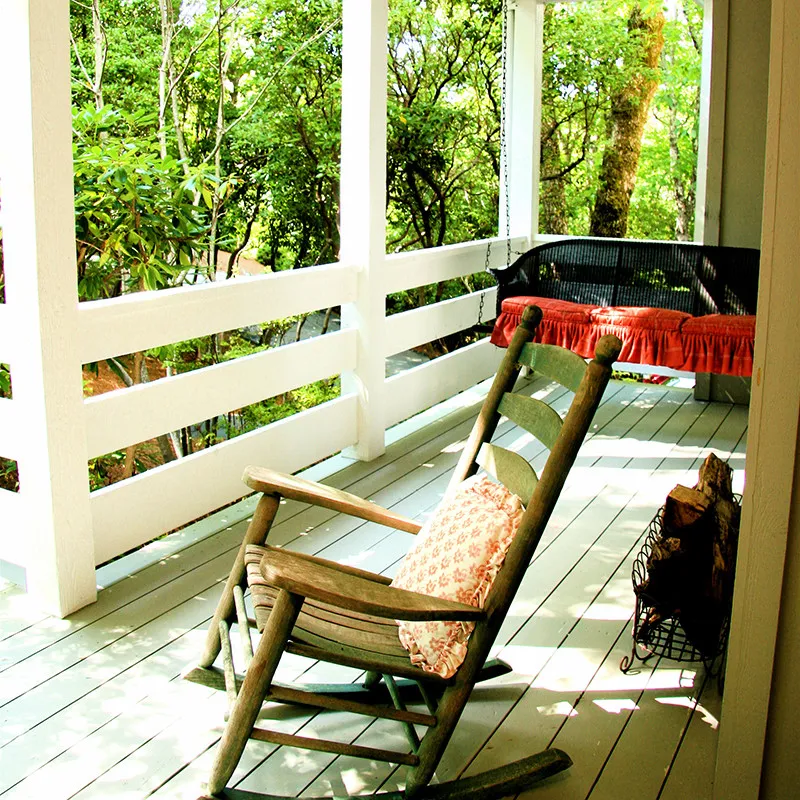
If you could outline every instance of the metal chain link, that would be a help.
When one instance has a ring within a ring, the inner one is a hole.
[[[502,1],[502,47],[501,62],[502,80],[501,84],[500,141],[504,193],[505,197],[506,245],[507,253],[507,266],[511,264],[510,206],[508,152],[506,136],[508,87],[508,4],[507,0]]]
[[[506,234],[507,265],[510,265],[512,252],[510,230],[510,206],[508,170],[508,160],[506,142],[507,88],[508,66],[508,5],[507,0],[502,0],[501,69],[500,137],[500,151],[502,186],[505,197],[505,212]],[[486,290],[482,290],[480,296],[477,325],[481,326],[485,299]],[[484,272],[490,272],[491,249],[491,237],[487,243],[484,268]]]

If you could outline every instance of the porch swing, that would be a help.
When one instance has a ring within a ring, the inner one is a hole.
[[[599,338],[612,333],[622,341],[621,362],[683,372],[716,374],[748,379],[752,376],[760,253],[758,249],[683,242],[567,237],[535,245],[512,261],[506,133],[507,93],[506,68],[507,42],[506,5],[504,1],[500,142],[502,183],[505,198],[506,258],[504,267],[490,267],[491,241],[487,244],[484,270],[493,276],[498,289],[491,321],[483,322],[486,289],[481,291],[475,332],[489,335],[492,345],[506,348],[525,308],[534,304],[544,313],[535,341],[564,347],[589,359]]]

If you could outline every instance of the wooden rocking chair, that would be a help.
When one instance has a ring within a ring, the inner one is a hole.
[[[542,312],[528,307],[501,364],[451,480],[450,489],[483,467],[523,501],[526,508],[519,528],[482,608],[394,588],[386,577],[318,558],[265,545],[268,532],[281,498],[304,501],[415,534],[421,524],[348,493],[262,468],[247,467],[243,480],[262,495],[215,614],[200,664],[186,678],[227,690],[231,702],[230,713],[208,784],[207,792],[218,797],[274,797],[225,790],[249,738],[410,766],[404,791],[379,794],[390,800],[418,798],[498,798],[521,791],[529,784],[567,768],[572,763],[568,755],[554,748],[474,777],[428,786],[482,669],[596,411],[621,345],[615,336],[602,337],[590,364],[562,347],[530,344]],[[352,712],[397,721],[405,726],[412,752],[389,751],[352,744],[285,734],[253,727],[265,700]],[[448,680],[413,665],[399,641],[396,620],[475,621],[464,662]],[[324,691],[290,688],[272,682],[283,651],[366,671],[365,694],[374,693],[375,702],[364,702]],[[551,451],[540,478],[523,457],[489,443],[502,414],[529,431]],[[523,364],[576,393],[565,420],[542,401],[511,392]],[[407,710],[395,678],[415,683],[430,713]],[[235,674],[231,655],[230,626],[237,621],[247,667],[243,681]],[[261,639],[253,652],[244,598],[248,580]],[[212,665],[222,649],[224,673]],[[428,729],[420,741],[415,726]],[[388,692],[394,706],[385,705]]]

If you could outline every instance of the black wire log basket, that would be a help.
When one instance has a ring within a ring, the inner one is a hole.
[[[658,602],[639,589],[648,577],[647,563],[652,551],[654,543],[662,537],[662,524],[664,508],[662,507],[650,522],[644,542],[633,563],[632,581],[636,599],[636,604],[633,622],[631,654],[621,659],[620,668],[624,674],[630,671],[637,660],[643,664],[655,655],[678,662],[702,662],[712,676],[720,673],[727,642],[730,618],[726,615],[721,622],[718,639],[711,648],[707,647],[702,651],[689,640],[677,616],[666,616],[653,624],[652,616]],[[741,502],[737,495],[736,501]]]

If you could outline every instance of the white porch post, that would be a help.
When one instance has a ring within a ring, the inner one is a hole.
[[[711,245],[719,245],[725,124],[726,82],[728,52],[728,31],[729,5],[728,0],[704,0],[702,44],[702,66],[697,168],[696,201],[694,240]]]
[[[357,391],[359,398],[358,421],[358,440],[353,450],[357,458],[370,461],[383,453],[385,425],[385,311],[386,117],[388,0],[343,0],[342,122],[340,211],[341,217],[340,261],[359,266],[358,300],[342,308],[342,326],[358,330],[357,370],[342,376],[343,392]]]
[[[506,230],[505,179],[507,170],[509,202],[510,237],[525,236],[530,244],[538,232],[539,178],[541,99],[543,6],[539,0],[517,0],[509,3],[508,23],[507,88],[505,123],[506,161],[501,167],[500,237],[504,236]]]
[[[800,7],[795,0],[773,0],[771,7],[771,35],[765,178],[757,321],[746,461],[747,473],[738,550],[733,607],[714,784],[714,800],[766,800],[795,796],[799,772],[797,754],[797,709],[800,692],[798,601],[800,594],[800,351],[797,346],[800,333],[797,305],[800,283],[797,260],[800,238],[798,203],[800,196],[800,152],[797,146],[800,116]]]
[[[89,503],[86,440],[84,426],[81,367],[76,346],[78,329],[71,136],[69,41],[69,3],[49,0],[4,0],[0,6],[0,85],[4,124],[0,128],[6,286],[5,328],[14,337],[2,347],[9,357],[13,395],[9,422],[22,434],[18,460],[20,483],[18,527],[11,535],[25,538],[27,590],[41,608],[61,617],[96,599],[94,554]]]

